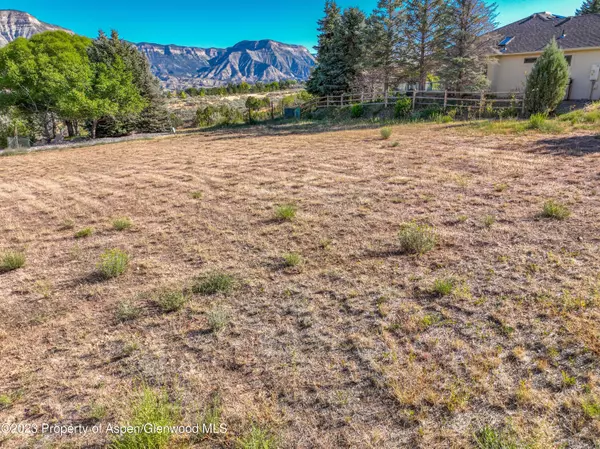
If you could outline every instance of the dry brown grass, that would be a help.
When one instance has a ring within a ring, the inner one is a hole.
[[[0,398],[0,422],[123,422],[140,384],[166,392],[182,411],[181,421],[189,424],[205,414],[215,396],[220,399],[219,419],[229,427],[228,434],[192,439],[175,437],[176,444],[204,447],[233,447],[253,432],[271,435],[281,448],[424,448],[475,447],[474,433],[486,426],[532,447],[593,447],[600,433],[594,406],[600,393],[599,280],[600,152],[569,154],[573,142],[593,139],[585,135],[568,135],[551,145],[540,135],[482,137],[435,125],[394,126],[395,147],[380,138],[378,129],[301,133],[260,128],[7,157],[0,161],[0,253],[18,248],[27,252],[27,264],[21,269],[0,274]],[[179,312],[165,314],[155,305],[155,293],[164,289],[190,291],[195,279],[218,272],[234,276],[237,288],[211,295],[191,294]],[[438,245],[422,256],[404,254],[398,246],[400,224],[414,221],[435,227]],[[116,279],[101,279],[94,273],[101,253],[119,247],[131,257],[127,272]],[[567,205],[573,214],[564,221],[539,219],[539,211],[549,198]],[[47,436],[44,444],[105,445],[103,434],[61,439]],[[460,278],[460,286],[445,296],[431,291],[435,279]],[[293,221],[274,220],[274,207],[293,203],[299,211]],[[4,448],[42,442],[38,438],[0,436]],[[302,254],[302,269],[282,268],[281,257],[287,253]],[[127,216],[136,225],[126,233],[113,230],[111,219]],[[75,239],[66,222],[96,230],[87,239]],[[122,304],[130,304],[137,312],[119,320]],[[226,325],[215,325],[215,311],[226,311]],[[494,226],[482,226],[480,217],[495,216]],[[190,196],[195,191],[204,192],[200,201]],[[564,383],[563,372],[576,381]]]

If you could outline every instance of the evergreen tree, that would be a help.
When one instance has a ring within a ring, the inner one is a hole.
[[[441,72],[441,78],[449,89],[459,91],[482,89],[487,86],[489,82],[485,74],[489,55],[493,53],[494,47],[498,38],[492,33],[495,28],[496,8],[495,4],[488,5],[484,0],[451,0],[448,5],[449,22],[450,26],[448,33],[447,47],[443,68]]]
[[[423,90],[426,88],[428,75],[438,69],[441,64],[446,48],[447,35],[449,28],[449,15],[444,0],[405,0],[406,23],[403,29],[403,38],[406,51],[406,58],[410,68],[412,78],[418,81],[419,89]]]
[[[369,71],[374,79],[381,80],[387,102],[388,91],[393,78],[397,77],[400,69],[401,51],[401,30],[403,23],[402,0],[379,0],[377,7],[367,21],[366,46],[366,61]]]
[[[564,98],[569,79],[569,68],[563,52],[558,46],[554,37],[542,54],[537,60],[531,72],[527,78],[525,97],[527,111],[532,114],[541,113],[547,114],[554,111]]]
[[[585,0],[580,8],[576,10],[576,15],[579,16],[586,14],[595,14],[600,13],[600,0]]]
[[[327,60],[333,50],[333,39],[334,33],[340,22],[340,9],[334,0],[327,0],[325,6],[325,16],[318,21],[318,45],[314,47],[317,52],[317,65],[313,70],[307,84],[307,91],[314,95],[324,95],[328,92],[325,87],[327,74],[323,69],[321,62]]]

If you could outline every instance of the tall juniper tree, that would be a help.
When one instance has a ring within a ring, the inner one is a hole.
[[[600,13],[600,0],[585,0],[580,8],[576,10],[576,15],[579,16],[587,14],[595,14]]]
[[[440,73],[442,79],[449,89],[459,91],[481,89],[487,86],[489,82],[485,74],[489,55],[493,53],[494,47],[497,42],[497,37],[493,32],[496,26],[495,19],[497,15],[495,4],[487,4],[485,0],[451,0],[448,4],[449,29],[447,35],[447,48],[442,69]]]
[[[416,80],[420,89],[426,89],[428,75],[439,68],[444,55],[449,26],[448,19],[448,12],[444,0],[405,0],[406,22],[403,28],[403,38],[406,51],[406,59],[412,73],[412,78]]]

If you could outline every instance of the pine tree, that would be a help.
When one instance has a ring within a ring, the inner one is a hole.
[[[554,111],[564,98],[569,79],[569,68],[563,52],[558,46],[556,40],[553,38],[549,45],[545,48],[543,53],[537,60],[530,74],[528,75],[527,80],[525,96],[526,100],[526,107],[529,113],[533,114],[540,113],[548,114]]]
[[[403,29],[403,38],[406,51],[406,59],[411,68],[412,78],[418,81],[419,86],[422,90],[426,88],[428,75],[439,68],[445,51],[447,35],[449,27],[448,20],[448,11],[443,0],[405,0],[406,24]]]
[[[326,82],[327,73],[324,72],[321,62],[327,60],[333,50],[332,46],[333,38],[336,29],[339,25],[341,17],[340,10],[335,1],[331,0],[327,0],[325,6],[325,16],[318,21],[318,45],[314,47],[317,52],[317,65],[314,69],[307,83],[307,91],[314,95],[326,95],[326,90],[324,86]]]
[[[444,58],[444,64],[440,74],[443,81],[450,90],[460,91],[482,89],[486,87],[489,83],[485,73],[488,61],[488,56],[493,53],[497,37],[492,33],[495,28],[496,8],[495,4],[488,5],[484,0],[451,0],[448,5],[448,10],[450,27],[447,36],[448,49]]]
[[[579,16],[587,14],[595,14],[600,13],[600,0],[584,0],[583,4],[582,4],[581,8],[577,9],[576,11],[576,15]]]
[[[388,91],[392,80],[399,75],[401,55],[401,30],[404,20],[401,0],[379,0],[377,7],[367,21],[366,44],[366,58],[367,70],[371,75],[371,79],[381,81],[387,102]]]

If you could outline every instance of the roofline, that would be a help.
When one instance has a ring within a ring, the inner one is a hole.
[[[515,56],[530,55],[540,55],[543,53],[543,49],[538,51],[523,52],[515,53],[498,53],[492,54],[489,56],[494,57]],[[600,45],[595,47],[581,47],[569,49],[561,49],[564,53],[568,53],[595,50],[600,51]]]

